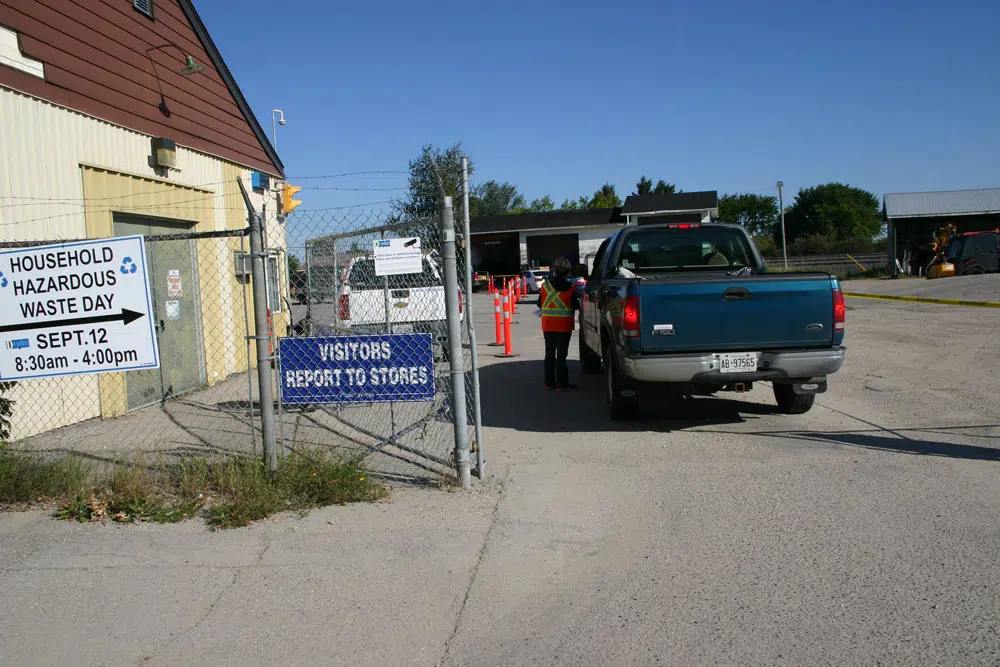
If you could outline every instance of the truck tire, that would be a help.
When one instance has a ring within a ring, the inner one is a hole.
[[[635,418],[638,411],[638,402],[635,397],[625,397],[621,395],[623,383],[623,378],[618,369],[613,353],[607,352],[606,357],[606,390],[609,415],[613,421],[626,421]]]
[[[602,362],[601,357],[592,351],[585,343],[582,334],[578,336],[579,352],[579,358],[581,363],[582,371],[587,374],[597,374],[601,372],[602,368]]]
[[[782,413],[792,415],[804,414],[810,410],[814,404],[815,394],[796,394],[792,385],[775,383],[773,386],[773,392],[779,409]]]

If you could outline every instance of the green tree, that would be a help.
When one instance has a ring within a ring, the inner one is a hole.
[[[491,180],[473,187],[470,197],[470,212],[471,216],[494,215],[502,215],[525,209],[526,201],[514,185],[507,182],[501,183]]]
[[[297,272],[301,267],[301,263],[299,259],[296,255],[289,253],[287,256],[287,264],[289,272]]]
[[[409,189],[406,198],[396,203],[398,220],[415,223],[410,233],[417,233],[426,226],[428,232],[433,233],[426,221],[436,218],[438,212],[439,198],[436,168],[442,180],[445,194],[451,196],[455,205],[455,220],[462,220],[461,209],[462,202],[461,191],[461,158],[463,154],[461,142],[457,142],[445,151],[431,145],[424,146],[418,156],[409,162]],[[468,166],[469,177],[475,172],[471,159]]]
[[[613,208],[621,206],[622,200],[617,194],[613,185],[605,183],[600,189],[596,191],[586,206],[590,208]]]
[[[673,194],[677,192],[676,185],[660,180],[654,185],[652,180],[643,175],[637,183],[633,195],[660,195]]]
[[[551,197],[547,194],[542,197],[535,199],[528,205],[528,210],[534,212],[549,212],[555,210],[555,204]]]
[[[785,210],[785,228],[789,245],[796,239],[814,237],[823,238],[833,242],[872,241],[882,230],[878,198],[872,193],[865,190],[836,182],[800,189],[793,204]],[[780,224],[775,232],[776,238],[780,238]]]
[[[654,187],[653,186],[652,194],[657,195],[663,195],[674,194],[679,191],[675,185],[671,183],[667,183],[660,179]]]
[[[719,217],[722,222],[737,223],[743,226],[755,237],[773,234],[778,221],[778,203],[776,197],[751,193],[742,194],[727,194],[720,199],[718,205]]]
[[[558,209],[560,210],[577,210],[589,208],[591,200],[584,196],[580,196],[577,200],[565,199]]]
[[[637,184],[633,195],[639,196],[643,196],[652,194],[653,188],[653,182],[643,174]]]

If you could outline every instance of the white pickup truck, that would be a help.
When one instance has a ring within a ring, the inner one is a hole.
[[[376,277],[374,259],[370,257],[359,257],[351,260],[345,271],[337,302],[337,328],[362,333],[432,333],[438,341],[446,339],[447,332],[445,295],[441,270],[431,256],[424,254],[421,273]],[[459,290],[459,313],[464,317],[463,296]]]

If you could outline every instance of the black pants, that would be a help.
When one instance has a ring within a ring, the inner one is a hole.
[[[568,387],[568,371],[567,358],[572,332],[543,332],[545,347],[545,359],[544,363],[545,383],[547,387]]]

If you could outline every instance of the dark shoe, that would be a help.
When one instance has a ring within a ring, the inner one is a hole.
[[[553,391],[555,388],[552,386],[546,385],[545,389],[548,391]]]
[[[557,392],[564,392],[578,389],[578,385],[572,384],[568,384],[557,388]]]

